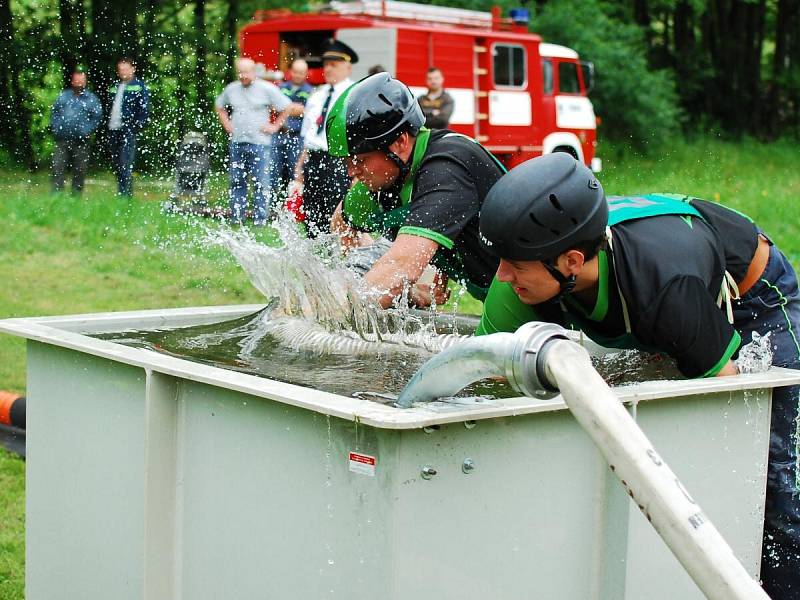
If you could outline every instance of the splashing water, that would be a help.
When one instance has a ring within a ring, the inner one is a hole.
[[[766,371],[772,366],[773,352],[770,342],[771,332],[769,332],[763,336],[756,332],[752,332],[752,341],[741,348],[739,355],[735,362],[740,373],[761,373]]]
[[[354,274],[345,268],[338,257],[332,236],[322,236],[316,239],[306,239],[293,224],[281,215],[275,223],[281,242],[280,247],[270,247],[259,242],[245,229],[236,231],[223,227],[219,229],[206,229],[209,242],[224,247],[230,251],[245,271],[254,286],[268,299],[273,301],[272,313],[278,316],[312,319],[330,331],[338,331],[352,328],[353,319],[368,319],[370,314],[375,312],[363,287]]]
[[[209,242],[226,248],[242,266],[252,283],[270,302],[270,309],[250,336],[249,346],[254,346],[264,335],[270,335],[291,348],[323,354],[369,355],[379,350],[421,350],[427,352],[438,352],[462,338],[458,333],[443,335],[436,332],[433,311],[427,319],[418,312],[400,308],[384,310],[377,304],[374,292],[367,290],[362,280],[341,256],[336,235],[325,235],[312,239],[304,237],[290,216],[282,212],[274,224],[281,241],[281,246],[273,247],[260,243],[245,229],[235,231],[227,228],[205,229]]]

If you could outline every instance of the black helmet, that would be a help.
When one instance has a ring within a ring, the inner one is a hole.
[[[326,119],[326,132],[329,154],[342,157],[379,150],[385,150],[403,133],[407,131],[416,136],[425,121],[423,113],[412,93],[406,85],[384,72],[366,77],[347,89],[337,100]]]
[[[604,233],[608,220],[608,207],[602,187],[590,170],[567,153],[557,152],[526,161],[505,174],[491,189],[483,203],[480,213],[480,231],[482,240],[490,253],[507,260],[538,261],[551,261],[577,244],[599,238]]]

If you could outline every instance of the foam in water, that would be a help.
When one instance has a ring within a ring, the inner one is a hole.
[[[739,373],[761,373],[767,371],[772,365],[773,354],[770,342],[771,332],[769,332],[763,336],[756,332],[753,332],[751,342],[741,348],[739,355],[735,363]]]

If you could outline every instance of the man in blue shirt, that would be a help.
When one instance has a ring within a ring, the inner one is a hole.
[[[300,135],[303,119],[301,115],[287,118],[280,130],[273,136],[270,163],[273,198],[277,197],[287,181],[293,179],[295,166],[302,148],[302,139]],[[303,59],[297,59],[292,63],[290,71],[290,80],[279,85],[280,90],[290,101],[304,106],[313,90],[312,86],[306,80],[308,72],[308,64]]]
[[[118,184],[118,194],[132,197],[132,174],[136,153],[136,137],[144,127],[149,117],[149,92],[143,81],[135,77],[136,68],[135,63],[131,58],[123,57],[117,63],[118,82],[110,88],[111,106],[108,123],[110,148],[113,168]]]
[[[63,91],[53,104],[50,123],[56,143],[53,159],[52,188],[56,192],[63,190],[66,170],[70,165],[72,169],[72,192],[77,195],[81,194],[83,188],[89,150],[90,136],[98,127],[102,116],[102,110],[98,97],[86,89],[86,74],[80,67],[76,67],[71,75],[70,88]]]

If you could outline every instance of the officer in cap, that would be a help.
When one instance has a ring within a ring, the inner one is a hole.
[[[660,352],[674,358],[680,371],[688,378],[733,375],[740,369],[735,360],[741,346],[769,333],[773,364],[800,370],[800,292],[792,264],[747,216],[716,203],[673,193],[607,198],[591,171],[566,153],[556,153],[528,160],[509,172],[491,189],[480,214],[480,231],[489,251],[501,260],[486,301],[477,334],[514,331],[523,323],[535,320],[554,322],[582,331],[603,346]],[[761,578],[770,598],[800,598],[800,507],[797,436],[799,386],[776,389],[773,393]]]
[[[330,219],[335,208],[347,192],[350,182],[345,165],[338,159],[329,155],[325,131],[326,116],[341,94],[354,83],[351,79],[352,65],[358,62],[358,54],[351,48],[339,40],[330,40],[324,49],[322,56],[325,85],[319,87],[309,98],[306,105],[301,132],[304,147],[295,169],[295,179],[289,191],[290,195],[294,189],[302,189],[303,207],[309,236],[314,237],[318,234],[329,232]]]
[[[483,300],[497,266],[497,260],[482,247],[478,234],[478,214],[486,194],[504,172],[504,167],[490,153],[471,138],[446,130],[429,130],[423,127],[425,118],[417,101],[407,86],[387,73],[379,73],[361,80],[341,96],[328,116],[327,131],[329,153],[346,159],[349,174],[357,180],[334,217],[335,228],[345,240],[363,240],[360,232],[379,233],[393,241],[387,252],[379,258],[365,275],[365,282],[379,294],[379,303],[386,308],[403,295],[404,288],[411,285],[411,300],[419,306],[446,301],[448,277],[462,283],[474,297]],[[416,284],[429,263],[440,273],[431,289]]]

